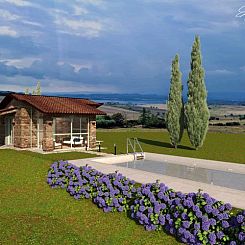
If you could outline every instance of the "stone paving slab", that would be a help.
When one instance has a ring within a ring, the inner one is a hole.
[[[158,174],[153,173],[140,170],[136,169],[121,167],[111,164],[107,164],[107,157],[104,157],[104,163],[95,161],[98,159],[88,159],[70,160],[69,162],[77,166],[83,166],[87,164],[92,167],[106,174],[114,172],[117,170],[124,175],[131,179],[135,180],[136,182],[143,183],[155,182],[156,180],[160,180],[160,182],[164,183],[171,188],[175,189],[176,191],[189,192],[196,192],[200,189],[207,193],[216,199],[223,201],[227,203],[231,203],[235,207],[245,209],[245,191],[242,191],[228,188],[194,181],[185,179]],[[160,155],[159,153],[155,155]],[[194,160],[199,160],[198,158]],[[193,161],[193,159],[190,160]]]

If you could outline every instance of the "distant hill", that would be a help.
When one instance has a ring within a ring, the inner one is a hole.
[[[13,93],[13,91],[0,91],[0,96],[6,96],[8,94]]]
[[[121,93],[123,94],[115,93],[75,93],[70,92],[64,93],[51,93],[47,92],[42,95],[59,96],[71,97],[82,98],[87,98],[98,102],[116,104],[155,104],[165,104],[167,100],[167,95],[153,94],[136,94],[138,93],[131,94]],[[244,92],[229,92],[231,93],[225,92],[220,93],[212,92],[208,92],[208,104],[210,105],[214,104],[221,105],[245,105],[245,97]],[[0,91],[0,97],[5,96],[13,91]],[[187,99],[184,92],[184,101],[188,100]]]

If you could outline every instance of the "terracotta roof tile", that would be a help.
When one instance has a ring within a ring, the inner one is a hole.
[[[87,99],[74,98],[64,97],[46,96],[38,95],[33,95],[17,94],[13,93],[13,94],[8,95],[17,100],[29,103],[31,105],[37,109],[44,113],[49,113],[56,114],[54,113],[60,114],[58,113],[65,114],[86,114],[102,115],[106,114],[102,111],[97,109],[101,104],[91,101]]]

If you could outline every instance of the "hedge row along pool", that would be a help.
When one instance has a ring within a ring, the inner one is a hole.
[[[183,243],[196,245],[207,244],[224,244],[237,245],[245,244],[245,209],[235,215],[231,213],[232,208],[230,204],[226,204],[211,197],[206,193],[187,193],[177,192],[169,188],[165,184],[157,182],[139,185],[138,184],[119,173],[104,174],[88,166],[78,167],[68,163],[67,161],[60,161],[52,164],[48,172],[47,183],[53,188],[59,187],[65,189],[72,196],[76,199],[90,198],[96,204],[106,212],[128,212],[131,217],[139,224],[143,225],[146,230],[162,230],[173,235]]]

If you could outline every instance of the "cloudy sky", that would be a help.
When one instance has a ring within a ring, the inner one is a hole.
[[[22,91],[27,87],[35,86],[36,82],[40,79],[43,92],[64,92],[149,93],[167,94],[169,85],[171,61],[175,54],[179,53],[185,88],[189,69],[191,47],[195,34],[200,35],[202,47],[203,63],[206,73],[206,83],[209,92],[245,92],[245,6],[245,0],[68,0],[0,0],[0,90]],[[239,8],[241,13],[237,16]]]

